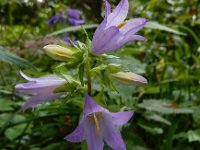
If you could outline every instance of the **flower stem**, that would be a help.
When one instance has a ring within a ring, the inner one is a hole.
[[[91,95],[91,89],[92,89],[91,85],[91,81],[90,68],[90,62],[89,58],[90,60],[89,56],[86,64],[86,70],[87,80],[88,94],[90,97]]]

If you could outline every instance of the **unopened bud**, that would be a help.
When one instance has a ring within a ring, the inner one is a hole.
[[[73,55],[75,52],[71,50],[68,48],[63,47],[59,45],[50,44],[43,47],[43,48],[45,51],[47,55],[56,60],[63,61],[70,61],[74,59],[76,59]]]
[[[143,77],[134,73],[130,72],[118,72],[111,75],[111,76],[118,81],[124,84],[131,85],[138,85],[147,84],[147,80]]]

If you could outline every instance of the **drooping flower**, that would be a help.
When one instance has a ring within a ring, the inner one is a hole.
[[[59,14],[56,14],[54,15],[48,20],[47,24],[50,26],[52,26],[56,24],[57,22],[62,21],[66,18],[66,15],[63,13]]]
[[[104,144],[104,142],[112,148],[112,149],[117,150],[126,150],[126,146],[117,127],[122,125],[128,122],[128,120],[132,117],[133,113],[133,111],[121,112],[112,113],[110,112],[106,109],[97,104],[89,95],[86,95],[85,99],[84,112],[83,116],[78,127],[71,134],[67,135],[64,139],[71,142],[80,142],[86,139],[88,147],[88,150],[103,150]]]
[[[105,17],[101,24],[99,25],[94,34],[91,47],[93,53],[97,55],[102,54],[106,52],[112,51],[121,47],[130,41],[137,40],[141,40],[145,41],[146,39],[145,38],[141,36],[136,34],[140,29],[142,29],[147,22],[147,20],[143,18],[136,18],[125,21],[125,19],[128,13],[129,5],[128,0],[121,0],[117,7],[111,12],[110,4],[109,4],[107,0],[104,0],[106,11]]]
[[[143,77],[139,75],[132,72],[119,72],[111,74],[111,77],[124,84],[131,85],[138,85],[147,84],[147,80]]]
[[[27,108],[31,108],[34,109],[34,107],[38,104],[40,104],[59,97],[64,94],[62,93],[53,93],[53,90],[62,85],[66,83],[66,80],[63,79],[55,75],[51,75],[38,78],[33,78],[29,77],[22,72],[20,72],[21,76],[31,82],[26,83],[18,84],[15,86],[15,90],[18,92],[20,92],[26,94],[31,94],[32,96],[23,106],[23,110],[24,112]]]
[[[83,24],[85,21],[82,19],[80,19],[80,16],[82,13],[80,10],[68,8],[67,13],[68,11],[68,22],[72,25],[74,26]]]

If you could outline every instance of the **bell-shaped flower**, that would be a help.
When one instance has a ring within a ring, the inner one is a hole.
[[[50,26],[52,26],[59,22],[64,20],[67,16],[63,13],[59,14],[56,14],[51,17],[48,21],[47,24]]]
[[[31,94],[32,96],[24,105],[22,109],[23,109],[24,112],[27,108],[31,108],[34,109],[34,107],[38,104],[40,104],[59,97],[65,93],[53,93],[54,89],[66,83],[66,80],[63,79],[55,75],[51,75],[38,78],[33,78],[29,77],[22,72],[20,72],[21,76],[31,82],[26,83],[18,84],[15,86],[15,90],[18,92],[20,92],[26,94]]]
[[[109,4],[107,0],[104,0],[105,6],[106,6],[106,10],[105,17],[101,24],[99,25],[94,34],[92,41],[91,50],[92,48],[92,53],[97,55],[112,51],[121,47],[130,41],[137,40],[141,40],[145,41],[146,39],[145,38],[141,36],[136,34],[139,30],[143,28],[147,22],[147,20],[143,18],[136,18],[125,21],[125,19],[128,13],[129,5],[128,0],[121,0],[117,7],[111,12],[110,4]]]
[[[80,19],[80,16],[82,13],[80,10],[68,8],[67,13],[68,11],[68,22],[73,26],[80,25],[84,23],[85,21],[86,20]]]
[[[138,85],[147,84],[147,79],[146,79],[142,76],[139,75],[132,72],[119,72],[111,74],[111,77],[124,84],[129,85]]]
[[[133,113],[133,111],[120,112],[112,113],[110,112],[106,109],[97,104],[89,95],[86,95],[85,99],[84,112],[83,116],[78,127],[71,134],[67,135],[64,139],[71,142],[80,142],[86,139],[88,147],[88,150],[103,150],[104,144],[104,142],[110,147],[115,150],[126,150],[126,146],[121,136],[120,132],[117,128],[117,126],[120,126],[127,123],[130,118],[132,117]]]

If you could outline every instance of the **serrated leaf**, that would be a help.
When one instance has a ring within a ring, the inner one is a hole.
[[[16,55],[6,50],[2,47],[0,45],[0,61],[1,61],[14,65],[19,67],[23,67],[32,69],[36,69],[31,63],[24,59],[19,57]]]
[[[138,104],[138,107],[145,109],[149,111],[152,111],[164,114],[189,114],[193,113],[193,110],[189,108],[185,108],[182,106],[172,102],[173,101],[165,100],[144,100],[143,103]]]
[[[156,22],[150,21],[144,26],[151,29],[155,29],[163,31],[169,32],[180,35],[187,35],[185,33],[178,31],[165,25],[160,24]]]

